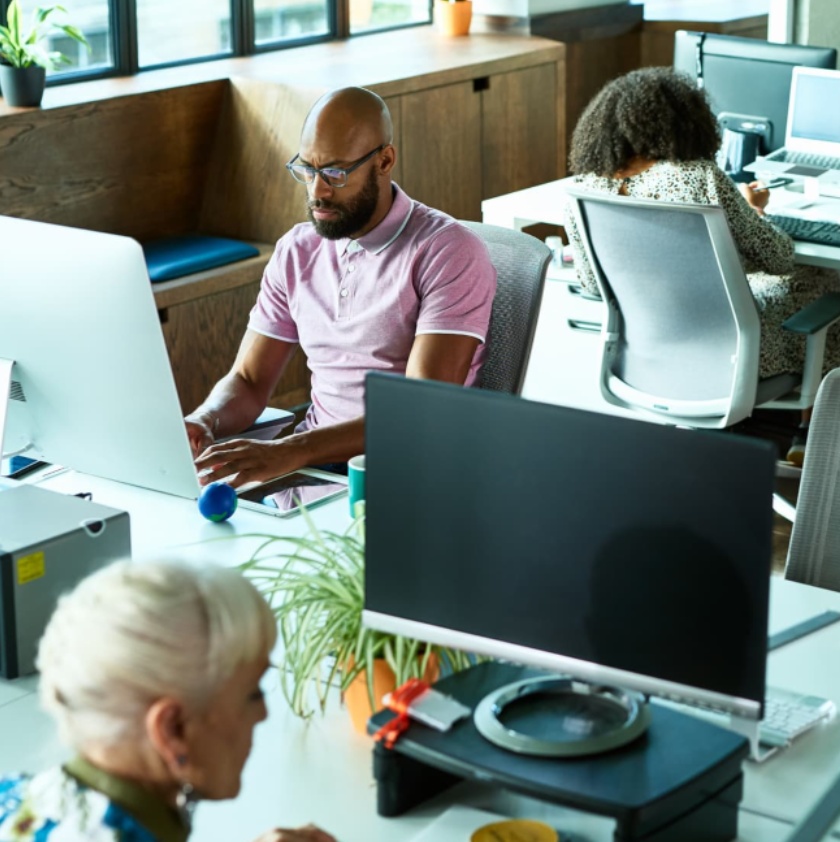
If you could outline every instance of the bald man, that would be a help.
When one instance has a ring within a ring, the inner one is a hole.
[[[303,124],[298,154],[286,165],[293,178],[306,185],[309,222],[297,225],[280,240],[263,276],[261,289],[233,367],[185,422],[203,484],[225,477],[234,485],[267,480],[304,466],[341,463],[364,450],[364,375],[371,369],[467,385],[475,384],[483,359],[497,275],[481,240],[447,215],[410,199],[390,178],[396,159],[390,114],[382,98],[362,88],[347,88],[328,93],[316,102]],[[214,440],[245,430],[265,407],[297,345],[306,353],[312,381],[311,404],[305,419],[290,436],[269,442],[237,440],[215,445]]]

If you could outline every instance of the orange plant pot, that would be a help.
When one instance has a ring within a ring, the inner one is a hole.
[[[364,670],[359,673],[346,690],[343,697],[354,728],[360,734],[367,734],[367,722],[374,712],[371,708],[367,684],[367,674]],[[396,687],[395,675],[384,659],[377,659],[374,663],[374,699],[381,700],[384,695],[393,691]],[[439,665],[437,657],[433,652],[429,658],[423,679],[430,683],[434,682],[439,674]]]
[[[452,2],[448,0],[435,0],[434,19],[439,32],[448,36],[463,36],[469,33],[472,16],[472,0],[456,0]]]

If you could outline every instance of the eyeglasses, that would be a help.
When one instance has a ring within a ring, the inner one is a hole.
[[[303,184],[312,184],[318,175],[327,185],[334,188],[340,188],[346,185],[349,174],[361,166],[376,154],[383,150],[389,144],[385,143],[379,146],[346,168],[333,167],[317,168],[295,162],[299,159],[299,153],[294,156],[285,166],[295,180]]]

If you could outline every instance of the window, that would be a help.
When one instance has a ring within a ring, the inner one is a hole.
[[[262,47],[292,40],[297,40],[329,34],[328,8],[321,0],[254,0],[254,32],[256,45]]]
[[[350,0],[350,30],[351,34],[387,29],[414,23],[428,22],[430,20],[429,3],[424,0]]]
[[[47,49],[64,53],[68,61],[49,73],[49,82],[76,81],[81,77],[130,74],[146,69],[228,56],[240,56],[297,45],[417,24],[431,22],[431,0],[60,0],[67,13],[56,12],[55,22],[73,24],[84,33],[91,45],[88,50],[56,28],[49,34]],[[38,5],[50,5],[44,0],[21,0],[22,9],[29,19]],[[0,0],[0,20],[5,21],[5,10],[11,0]]]
[[[233,50],[230,34],[231,3],[227,0],[151,0],[135,0],[138,64],[140,69],[161,65],[231,54]]]

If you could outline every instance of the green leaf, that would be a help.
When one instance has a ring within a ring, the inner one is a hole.
[[[369,699],[374,709],[380,705],[374,698],[373,666],[378,658],[384,658],[394,671],[398,684],[423,675],[433,655],[457,668],[471,666],[467,655],[410,638],[384,633],[361,626],[361,616],[364,605],[364,518],[359,518],[342,534],[319,530],[305,509],[302,513],[309,533],[303,537],[266,535],[257,533],[213,539],[256,542],[256,546],[239,567],[268,600],[277,619],[282,653],[279,666],[281,688],[294,713],[307,719],[316,709],[325,710],[331,696],[344,691],[359,674],[364,671]]]
[[[38,7],[34,10],[29,28],[25,28],[23,12],[19,0],[12,0],[7,10],[7,25],[0,28],[0,57],[13,66],[21,68],[36,65],[51,69],[71,62],[68,57],[57,51],[48,52],[43,44],[52,29],[57,29],[78,42],[90,47],[83,33],[75,26],[54,23],[48,20],[54,12],[66,12],[65,7],[58,5],[44,8]]]

